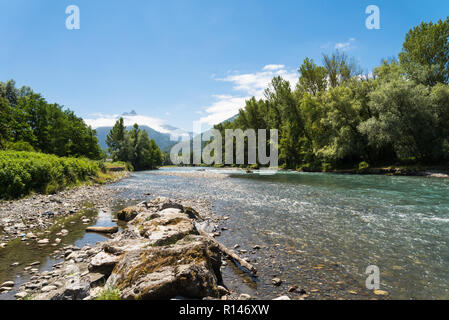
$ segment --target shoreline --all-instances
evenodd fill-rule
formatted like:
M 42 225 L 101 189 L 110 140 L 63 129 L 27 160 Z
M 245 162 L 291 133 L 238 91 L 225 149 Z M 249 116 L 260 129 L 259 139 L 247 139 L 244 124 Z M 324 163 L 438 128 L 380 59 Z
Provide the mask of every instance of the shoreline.
M 24 241 L 31 240 L 38 237 L 32 232 L 39 233 L 44 233 L 50 229 L 60 219 L 66 218 L 86 209 L 99 209 L 105 207 L 110 202 L 115 191 L 111 189 L 105 188 L 106 185 L 114 183 L 129 177 L 130 172 L 121 172 L 115 174 L 112 180 L 102 184 L 85 185 L 60 191 L 54 194 L 49 195 L 39 194 L 34 194 L 21 199 L 0 202 L 0 248 L 5 247 L 8 242 L 21 238 Z M 87 204 L 93 204 L 93 207 L 87 207 Z
M 337 174 L 360 175 L 374 175 L 397 176 L 408 176 L 423 177 L 440 178 L 445 179 L 449 178 L 449 168 L 444 167 L 438 168 L 439 167 L 416 168 L 412 167 L 390 166 L 391 167 L 377 168 L 370 168 L 362 170 L 354 169 L 338 169 L 326 171 L 312 170 L 277 169 L 280 172 L 312 173 L 326 173 Z M 244 171 L 247 173 L 253 173 L 259 171 L 257 169 L 230 167 L 212 167 L 214 166 L 206 167 L 197 167 L 169 166 L 165 168 L 193 168 L 197 169 L 196 171 L 191 173 L 181 172 L 172 172 L 168 173 L 162 172 L 155 173 L 161 175 L 184 176 L 189 175 L 193 177 L 199 177 L 222 178 L 227 174 L 216 174 L 208 172 L 202 172 L 201 170 L 207 169 Z
M 248 300 L 252 297 L 228 289 L 223 281 L 221 269 L 229 263 L 234 263 L 238 266 L 247 265 L 247 272 L 255 274 L 257 271 L 234 252 L 225 247 L 215 239 L 220 221 L 226 219 L 213 214 L 203 201 L 189 200 L 173 200 L 162 196 L 122 209 L 117 214 L 117 219 L 127 225 L 121 232 L 114 233 L 109 240 L 102 241 L 93 246 L 85 245 L 82 249 L 71 244 L 53 252 L 61 261 L 52 265 L 51 270 L 35 272 L 30 281 L 20 284 L 14 298 L 21 300 L 102 300 L 106 296 L 114 298 L 105 300 L 162 299 L 174 299 L 237 300 Z

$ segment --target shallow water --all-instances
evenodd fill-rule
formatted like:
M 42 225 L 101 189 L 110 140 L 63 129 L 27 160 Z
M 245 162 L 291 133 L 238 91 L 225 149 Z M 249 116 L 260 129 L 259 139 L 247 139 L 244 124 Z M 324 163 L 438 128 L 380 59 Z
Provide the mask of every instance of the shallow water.
M 217 239 L 232 249 L 236 243 L 248 253 L 240 253 L 258 268 L 258 277 L 253 279 L 230 263 L 223 270 L 224 283 L 232 290 L 261 298 L 271 299 L 284 294 L 292 284 L 305 290 L 309 299 L 357 299 L 384 298 L 375 295 L 365 287 L 365 269 L 370 265 L 377 265 L 381 272 L 381 289 L 389 292 L 389 299 L 449 299 L 449 277 L 447 272 L 449 264 L 449 180 L 435 178 L 344 175 L 283 172 L 270 176 L 245 173 L 239 170 L 206 169 L 206 173 L 210 172 L 224 174 L 230 177 L 223 179 L 201 177 L 191 178 L 196 168 L 172 168 L 151 172 L 133 173 L 129 179 L 107 186 L 117 191 L 117 198 L 108 211 L 87 211 L 73 218 L 79 222 L 73 224 L 68 220 L 41 238 L 48 238 L 53 244 L 57 232 L 64 228 L 70 231 L 58 246 L 41 246 L 16 240 L 0 251 L 0 283 L 11 280 L 16 282 L 15 290 L 7 294 L 0 294 L 0 300 L 12 298 L 20 284 L 29 281 L 30 274 L 22 270 L 33 261 L 40 261 L 39 272 L 49 269 L 60 260 L 51 257 L 54 250 L 73 244 L 79 247 L 107 240 L 106 236 L 85 232 L 86 226 L 79 221 L 83 214 L 93 220 L 89 225 L 102 226 L 114 226 L 112 213 L 128 205 L 156 196 L 190 199 L 199 198 L 209 200 L 215 214 L 230 217 L 219 226 L 229 228 Z M 278 287 L 273 286 L 270 280 L 278 276 L 284 283 Z M 174 172 L 189 172 L 190 176 L 170 176 Z M 262 246 L 261 250 L 253 250 L 254 245 Z M 21 262 L 17 267 L 9 266 L 15 262 Z M 299 293 L 288 293 L 294 299 Z
M 156 174 L 149 172 L 137 173 L 113 186 L 121 188 L 120 198 L 147 199 L 150 194 L 187 199 L 199 197 L 210 201 L 216 214 L 231 217 L 219 227 L 228 227 L 230 231 L 223 231 L 219 241 L 232 248 L 236 243 L 249 252 L 241 255 L 249 257 L 259 270 L 259 278 L 255 281 L 243 274 L 238 278 L 230 266 L 224 270 L 225 283 L 241 291 L 263 298 L 272 298 L 285 292 L 291 284 L 307 290 L 310 298 L 370 298 L 375 296 L 365 287 L 365 270 L 370 264 L 380 267 L 381 290 L 389 292 L 389 299 L 449 299 L 449 180 L 434 178 L 348 175 L 284 172 L 269 176 L 256 174 L 246 174 L 242 171 L 209 169 L 207 171 L 231 174 L 228 179 L 216 179 L 161 175 L 161 172 L 197 171 L 193 168 L 171 168 L 161 170 Z M 270 281 L 275 275 L 285 281 L 281 287 L 274 287 Z M 251 250 L 255 244 L 263 246 L 262 250 Z
M 115 206 L 112 211 L 106 210 L 84 210 L 76 215 L 67 217 L 62 219 L 51 229 L 49 234 L 41 234 L 40 239 L 46 238 L 50 240 L 50 245 L 37 245 L 36 241 L 31 240 L 25 241 L 18 239 L 10 242 L 6 248 L 0 250 L 0 286 L 3 282 L 10 281 L 15 281 L 14 289 L 8 293 L 0 294 L 0 300 L 9 300 L 14 299 L 14 295 L 22 284 L 28 282 L 33 275 L 28 271 L 23 270 L 31 264 L 38 261 L 40 265 L 34 266 L 40 273 L 44 271 L 51 270 L 53 265 L 64 260 L 56 258 L 54 251 L 69 245 L 74 245 L 81 248 L 86 245 L 92 246 L 99 242 L 108 240 L 107 236 L 95 233 L 86 233 L 85 230 L 88 226 L 112 226 L 117 224 L 112 221 Z M 63 229 L 70 231 L 66 237 L 56 236 Z M 87 224 L 83 224 L 81 220 L 83 216 L 92 220 Z M 57 245 L 53 245 L 56 238 L 60 238 L 61 242 Z M 11 266 L 14 262 L 18 262 L 19 266 Z

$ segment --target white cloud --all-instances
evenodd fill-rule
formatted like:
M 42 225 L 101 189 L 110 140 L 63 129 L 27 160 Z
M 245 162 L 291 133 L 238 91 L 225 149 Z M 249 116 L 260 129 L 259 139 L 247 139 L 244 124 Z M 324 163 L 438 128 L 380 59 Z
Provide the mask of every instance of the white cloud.
M 267 65 L 262 69 L 265 70 L 273 70 L 271 71 L 275 70 L 284 69 L 285 67 L 285 65 L 275 64 L 269 64 L 271 65 Z
M 295 86 L 298 80 L 297 71 L 287 70 L 284 65 L 277 65 L 272 64 L 264 66 L 262 71 L 253 73 L 239 74 L 229 75 L 224 78 L 216 79 L 218 81 L 230 82 L 233 86 L 233 90 L 241 92 L 239 95 L 227 95 L 221 94 L 213 96 L 216 101 L 211 105 L 205 108 L 206 116 L 200 118 L 200 122 L 212 125 L 219 123 L 228 119 L 237 114 L 239 110 L 245 107 L 245 102 L 253 96 L 257 99 L 263 98 L 265 89 L 268 87 L 274 77 L 279 76 L 290 82 L 292 88 Z
M 131 126 L 137 123 L 138 125 L 150 127 L 155 130 L 164 133 L 172 133 L 164 127 L 164 120 L 150 117 L 142 115 L 123 115 L 125 116 L 117 115 L 93 114 L 88 116 L 91 117 L 84 119 L 85 123 L 95 128 L 104 127 L 109 127 L 113 126 L 120 117 L 123 117 L 125 126 Z
M 346 51 L 354 48 L 353 44 L 356 40 L 355 38 L 351 38 L 346 42 L 337 43 L 334 48 L 340 50 L 346 50 Z

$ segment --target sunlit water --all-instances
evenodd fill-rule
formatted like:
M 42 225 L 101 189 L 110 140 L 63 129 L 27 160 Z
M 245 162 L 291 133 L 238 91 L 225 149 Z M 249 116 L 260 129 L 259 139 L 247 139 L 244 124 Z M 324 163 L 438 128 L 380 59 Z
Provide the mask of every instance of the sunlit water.
M 240 254 L 248 258 L 258 268 L 258 278 L 252 278 L 230 264 L 223 270 L 224 282 L 230 289 L 257 297 L 270 299 L 286 293 L 292 284 L 306 291 L 309 299 L 356 299 L 385 298 L 374 294 L 365 285 L 367 267 L 374 264 L 380 268 L 381 290 L 389 292 L 388 299 L 449 299 L 449 180 L 434 178 L 344 175 L 283 172 L 270 176 L 247 174 L 243 171 L 206 169 L 205 171 L 230 175 L 224 179 L 162 175 L 159 173 L 184 172 L 196 173 L 196 168 L 170 168 L 152 172 L 133 173 L 129 179 L 107 186 L 117 191 L 117 201 L 111 204 L 111 212 L 89 212 L 84 214 L 92 219 L 91 225 L 108 226 L 113 224 L 111 214 L 126 205 L 157 196 L 165 196 L 184 199 L 199 198 L 209 200 L 215 214 L 230 217 L 219 226 L 228 228 L 217 239 L 232 249 L 236 243 L 249 252 Z M 85 233 L 86 225 L 67 223 L 47 236 L 53 242 L 59 229 L 63 227 L 71 232 L 58 246 L 39 246 L 16 241 L 0 251 L 0 281 L 16 280 L 16 289 L 8 294 L 0 295 L 0 299 L 11 299 L 20 284 L 29 280 L 29 274 L 22 269 L 33 261 L 41 261 L 40 271 L 49 270 L 53 264 L 62 260 L 49 258 L 53 251 L 66 245 L 91 245 L 108 239 L 102 235 Z M 279 287 L 272 286 L 272 277 L 280 277 L 284 283 Z M 14 262 L 21 262 L 16 268 L 9 265 Z M 262 250 L 253 250 L 254 245 L 262 246 Z M 300 293 L 291 293 L 294 299 Z
M 398 299 L 449 299 L 449 180 L 435 178 L 345 175 L 284 172 L 271 176 L 255 174 L 246 174 L 242 171 L 208 170 L 214 172 L 231 173 L 230 177 L 225 179 L 201 178 L 161 175 L 150 172 L 136 173 L 130 178 L 110 187 L 124 188 L 120 193 L 121 198 L 145 199 L 151 194 L 181 198 L 199 197 L 210 201 L 216 214 L 230 216 L 229 220 L 221 225 L 231 229 L 223 232 L 219 240 L 232 248 L 236 244 L 249 251 L 256 245 L 267 246 L 255 254 L 246 254 L 259 269 L 259 278 L 255 283 L 244 277 L 234 280 L 235 275 L 225 271 L 225 278 L 241 290 L 265 298 L 271 298 L 286 291 L 289 285 L 296 285 L 307 290 L 311 298 L 369 298 L 374 296 L 365 288 L 365 270 L 370 264 L 380 267 L 381 289 L 389 292 L 389 298 Z M 279 275 L 284 281 L 284 285 L 277 289 L 271 285 L 271 278 Z M 192 168 L 169 168 L 161 171 L 196 171 Z

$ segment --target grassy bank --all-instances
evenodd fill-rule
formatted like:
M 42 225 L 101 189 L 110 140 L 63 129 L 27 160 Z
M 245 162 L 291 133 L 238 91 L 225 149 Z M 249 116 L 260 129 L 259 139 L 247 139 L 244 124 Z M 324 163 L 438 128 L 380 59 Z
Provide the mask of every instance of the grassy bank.
M 102 162 L 79 158 L 64 158 L 46 154 L 31 152 L 5 151 L 0 151 L 0 199 L 15 199 L 26 196 L 34 192 L 47 194 L 56 192 L 66 188 L 76 186 L 88 182 L 105 182 L 112 177 L 106 167 Z

